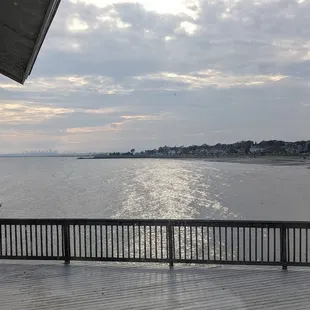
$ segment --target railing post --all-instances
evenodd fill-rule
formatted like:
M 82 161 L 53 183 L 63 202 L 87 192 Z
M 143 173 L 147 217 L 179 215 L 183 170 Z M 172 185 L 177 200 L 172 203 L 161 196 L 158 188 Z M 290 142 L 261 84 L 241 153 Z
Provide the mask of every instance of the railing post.
M 283 270 L 287 270 L 287 246 L 286 248 L 287 242 L 286 232 L 286 228 L 283 224 L 280 229 L 280 250 L 281 254 L 280 259 L 281 257 L 282 268 Z
M 71 254 L 70 247 L 70 229 L 69 225 L 64 223 L 63 225 L 62 223 L 62 230 L 63 248 L 63 252 L 65 260 L 65 264 L 70 264 L 70 252 Z
M 172 268 L 174 264 L 174 241 L 173 226 L 171 222 L 170 220 L 167 226 L 168 245 L 168 253 L 169 263 L 169 267 Z

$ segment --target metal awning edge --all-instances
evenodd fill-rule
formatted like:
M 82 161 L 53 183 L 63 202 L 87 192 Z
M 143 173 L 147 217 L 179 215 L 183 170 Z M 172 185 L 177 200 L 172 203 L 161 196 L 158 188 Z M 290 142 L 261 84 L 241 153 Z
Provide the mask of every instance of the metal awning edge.
M 51 0 L 48 7 L 40 30 L 31 56 L 24 74 L 23 79 L 18 81 L 16 78 L 12 79 L 22 84 L 24 84 L 28 76 L 30 75 L 36 60 L 48 31 L 54 18 L 61 1 L 62 0 Z M 6 76 L 10 77 L 7 73 Z

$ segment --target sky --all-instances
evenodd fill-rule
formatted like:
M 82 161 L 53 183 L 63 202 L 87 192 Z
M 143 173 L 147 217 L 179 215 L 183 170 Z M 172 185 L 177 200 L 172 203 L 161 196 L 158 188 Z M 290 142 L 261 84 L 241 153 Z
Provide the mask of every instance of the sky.
M 280 139 L 290 141 L 310 139 L 310 29 L 309 24 L 310 0 L 143 0 L 138 1 L 114 0 L 62 0 L 61 4 L 40 53 L 31 75 L 23 86 L 0 75 L 0 153 L 5 153 L 53 149 L 61 151 L 87 151 L 102 152 L 152 149 L 165 145 L 181 145 L 227 143 L 243 140 L 259 140 Z

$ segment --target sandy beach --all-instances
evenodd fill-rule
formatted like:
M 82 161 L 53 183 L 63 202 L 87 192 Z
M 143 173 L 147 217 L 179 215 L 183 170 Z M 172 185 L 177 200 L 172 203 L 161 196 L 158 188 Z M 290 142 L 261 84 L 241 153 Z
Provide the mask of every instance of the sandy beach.
M 204 158 L 203 160 L 211 162 L 224 162 L 234 163 L 251 164 L 272 165 L 295 166 L 305 166 L 310 168 L 310 158 L 305 159 L 299 156 L 262 156 L 260 157 L 255 157 L 257 158 L 249 157 L 236 157 L 214 158 Z

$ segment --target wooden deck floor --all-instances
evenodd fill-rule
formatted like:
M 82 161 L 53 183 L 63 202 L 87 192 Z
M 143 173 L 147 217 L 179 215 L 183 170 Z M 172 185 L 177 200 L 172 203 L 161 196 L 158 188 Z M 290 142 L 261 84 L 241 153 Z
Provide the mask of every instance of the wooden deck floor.
M 166 266 L 157 266 L 141 265 L 137 266 L 113 264 L 87 264 L 74 263 L 69 266 L 58 263 L 38 263 L 0 262 L 0 309 L 114 309 L 239 309 L 291 309 L 310 309 L 310 269 L 290 269 L 286 272 L 278 268 L 226 267 L 176 267 L 171 270 Z

